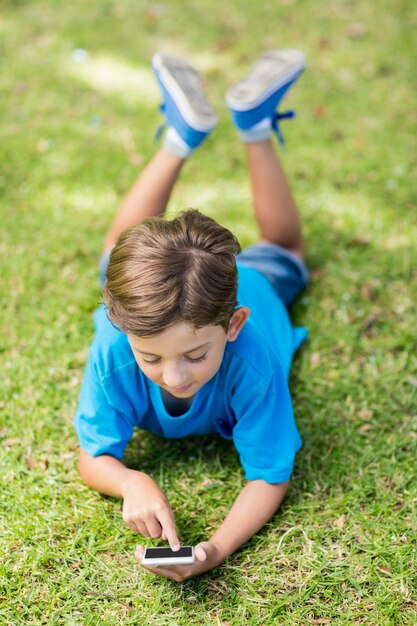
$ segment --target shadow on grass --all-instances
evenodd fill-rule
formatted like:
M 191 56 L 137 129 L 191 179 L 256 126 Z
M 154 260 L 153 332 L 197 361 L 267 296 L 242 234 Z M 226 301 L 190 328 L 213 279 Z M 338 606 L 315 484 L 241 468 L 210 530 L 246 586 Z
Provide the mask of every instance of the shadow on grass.
M 164 439 L 143 431 L 138 431 L 130 443 L 126 452 L 124 460 L 132 469 L 144 471 L 155 476 L 161 473 L 161 465 L 170 471 L 172 476 L 176 468 L 181 471 L 186 467 L 192 472 L 197 472 L 205 476 L 207 472 L 214 471 L 223 474 L 233 474 L 241 468 L 237 455 L 232 443 L 215 434 L 209 436 L 191 437 L 175 440 Z

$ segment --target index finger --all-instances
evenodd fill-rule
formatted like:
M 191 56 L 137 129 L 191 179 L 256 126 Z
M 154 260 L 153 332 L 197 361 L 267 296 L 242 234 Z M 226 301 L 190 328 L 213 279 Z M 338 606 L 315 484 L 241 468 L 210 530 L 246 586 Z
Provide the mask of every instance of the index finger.
M 157 517 L 160 524 L 165 534 L 170 546 L 173 551 L 178 551 L 180 548 L 180 543 L 178 538 L 174 519 L 173 514 L 171 510 L 166 508 L 159 512 Z

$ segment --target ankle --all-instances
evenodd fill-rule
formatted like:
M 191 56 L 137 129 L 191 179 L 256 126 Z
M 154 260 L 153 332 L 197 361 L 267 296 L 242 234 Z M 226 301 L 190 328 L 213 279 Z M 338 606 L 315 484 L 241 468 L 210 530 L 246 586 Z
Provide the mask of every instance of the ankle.
M 163 144 L 163 148 L 172 154 L 176 155 L 182 159 L 188 158 L 195 150 L 195 148 L 190 147 L 180 136 L 174 127 L 170 126 L 167 130 L 164 139 Z
M 237 128 L 238 135 L 244 143 L 253 143 L 262 142 L 269 139 L 272 133 L 272 123 L 270 118 L 265 118 L 260 122 L 250 128 L 246 129 Z

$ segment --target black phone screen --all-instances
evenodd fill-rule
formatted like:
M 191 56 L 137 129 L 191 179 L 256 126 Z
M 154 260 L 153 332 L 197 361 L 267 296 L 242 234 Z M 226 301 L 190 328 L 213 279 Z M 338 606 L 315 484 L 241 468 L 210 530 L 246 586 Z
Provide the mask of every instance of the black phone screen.
M 179 551 L 174 552 L 169 548 L 162 547 L 160 548 L 146 548 L 145 558 L 169 558 L 188 557 L 192 556 L 192 547 L 181 547 Z

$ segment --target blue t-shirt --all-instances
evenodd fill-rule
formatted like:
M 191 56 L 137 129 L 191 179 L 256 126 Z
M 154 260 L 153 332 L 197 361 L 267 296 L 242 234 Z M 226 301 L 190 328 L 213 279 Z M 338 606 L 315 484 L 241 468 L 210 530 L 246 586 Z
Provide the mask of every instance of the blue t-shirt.
M 293 329 L 286 309 L 267 279 L 257 270 L 238 264 L 238 303 L 250 307 L 251 314 L 235 342 L 227 342 L 221 365 L 215 376 L 196 393 L 191 406 L 184 414 L 174 417 L 168 413 L 163 402 L 160 388 L 143 374 L 134 357 L 126 335 L 111 325 L 102 306 L 95 313 L 95 337 L 91 347 L 74 422 L 82 449 L 92 456 L 106 454 L 121 459 L 135 427 L 149 431 L 164 438 L 177 438 L 214 433 L 233 440 L 248 480 L 262 479 L 269 483 L 286 482 L 291 476 L 295 455 L 302 445 L 295 423 L 288 384 L 288 376 L 293 354 L 307 334 L 304 328 Z

